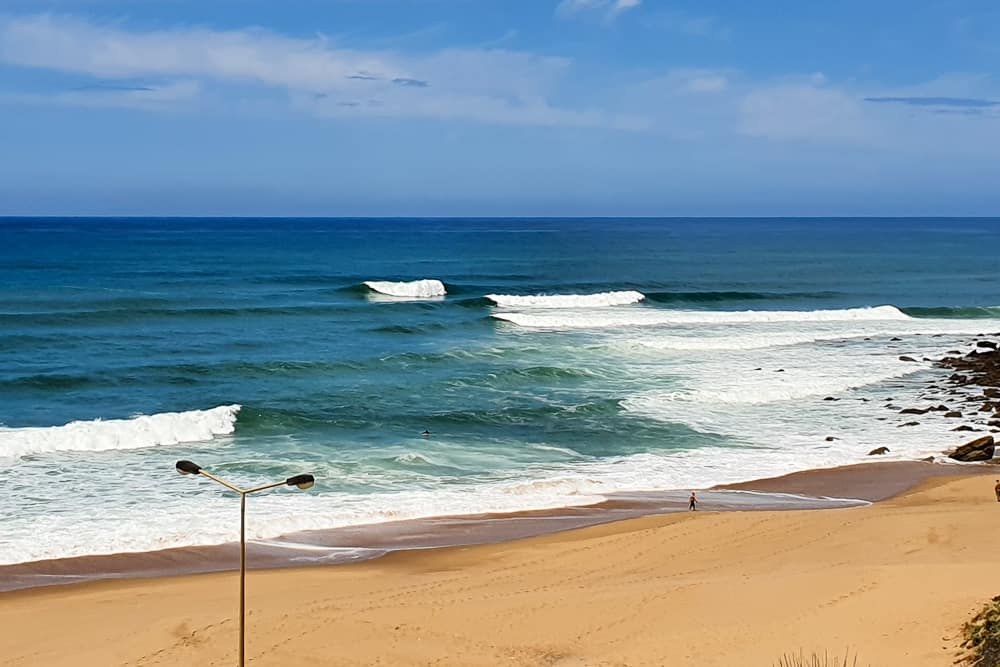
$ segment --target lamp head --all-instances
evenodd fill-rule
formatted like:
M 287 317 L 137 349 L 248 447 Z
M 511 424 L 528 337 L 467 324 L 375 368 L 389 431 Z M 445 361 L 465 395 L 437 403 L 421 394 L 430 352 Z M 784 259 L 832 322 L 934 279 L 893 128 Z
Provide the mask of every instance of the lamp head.
M 188 460 L 178 460 L 175 465 L 177 472 L 184 475 L 191 474 L 199 474 L 201 471 L 201 467 L 194 463 Z
M 314 484 L 315 480 L 314 476 L 309 474 L 301 474 L 288 478 L 285 483 L 290 486 L 295 486 L 303 490 L 311 488 Z

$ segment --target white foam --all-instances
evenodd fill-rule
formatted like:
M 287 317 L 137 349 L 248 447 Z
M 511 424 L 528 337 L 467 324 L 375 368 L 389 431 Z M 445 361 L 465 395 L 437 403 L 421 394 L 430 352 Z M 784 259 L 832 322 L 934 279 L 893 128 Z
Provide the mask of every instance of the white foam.
M 440 280 L 432 279 L 424 279 L 407 282 L 369 281 L 363 283 L 371 290 L 380 294 L 393 297 L 414 299 L 440 297 L 446 295 L 446 288 Z
M 0 457 L 20 457 L 33 454 L 62 451 L 96 451 L 134 449 L 210 440 L 216 436 L 233 433 L 241 405 L 228 405 L 206 410 L 162 413 L 119 420 L 76 421 L 61 426 L 0 429 Z
M 681 351 L 745 351 L 819 343 L 851 342 L 866 338 L 921 335 L 972 335 L 983 329 L 981 324 L 957 322 L 946 320 L 912 320 L 895 326 L 876 323 L 842 323 L 806 323 L 794 328 L 783 327 L 780 331 L 774 331 L 764 326 L 735 328 L 730 327 L 720 328 L 700 327 L 670 335 L 666 335 L 656 332 L 648 336 L 630 338 L 616 343 L 617 348 L 630 351 L 644 350 L 660 352 Z
M 592 294 L 538 295 L 525 296 L 490 294 L 485 297 L 492 301 L 498 306 L 508 308 L 592 308 L 634 304 L 645 299 L 645 295 L 637 291 L 616 291 Z
M 707 324 L 711 325 L 760 323 L 898 321 L 913 319 L 895 307 L 888 306 L 833 310 L 791 311 L 713 311 L 645 309 L 624 311 L 620 310 L 602 310 L 580 311 L 562 310 L 542 313 L 504 312 L 492 314 L 494 318 L 511 322 L 521 327 L 549 329 L 581 329 L 676 325 Z

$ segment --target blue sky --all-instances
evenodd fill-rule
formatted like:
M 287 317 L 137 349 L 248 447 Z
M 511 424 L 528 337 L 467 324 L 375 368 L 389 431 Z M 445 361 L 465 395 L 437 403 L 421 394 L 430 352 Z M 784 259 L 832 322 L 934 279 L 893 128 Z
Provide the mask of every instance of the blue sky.
M 460 0 L 2 0 L 0 15 L 0 215 L 932 215 L 1000 215 L 1000 5 L 992 0 L 854 1 Z

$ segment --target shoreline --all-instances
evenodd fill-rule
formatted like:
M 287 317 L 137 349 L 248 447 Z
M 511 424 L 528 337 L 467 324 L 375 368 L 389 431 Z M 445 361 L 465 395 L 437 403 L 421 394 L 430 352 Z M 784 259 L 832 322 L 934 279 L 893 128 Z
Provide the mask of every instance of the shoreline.
M 395 552 L 383 558 L 346 566 L 257 571 L 248 579 L 247 658 L 260 667 L 288 664 L 485 665 L 769 665 L 790 651 L 837 655 L 848 646 L 860 664 L 935 667 L 953 662 L 959 649 L 961 625 L 995 592 L 984 580 L 1000 547 L 1000 533 L 989 528 L 996 508 L 986 465 L 973 475 L 928 476 L 913 489 L 879 502 L 840 511 L 687 512 L 644 517 L 499 544 Z M 227 665 L 236 660 L 236 575 L 220 573 L 30 589 L 0 595 L 0 665 L 44 664 L 48 667 L 105 667 L 109 665 Z
M 270 570 L 337 565 L 377 559 L 393 552 L 499 544 L 640 518 L 687 511 L 687 489 L 611 494 L 602 502 L 586 505 L 509 513 L 442 516 L 292 533 L 272 539 L 247 542 L 248 570 Z M 829 509 L 858 506 L 893 498 L 933 478 L 1000 474 L 993 466 L 909 461 L 874 461 L 832 468 L 805 470 L 781 476 L 715 486 L 699 491 L 700 510 L 723 512 L 760 512 Z M 236 571 L 239 555 L 238 542 L 182 547 L 152 551 L 92 555 L 0 565 L 0 594 L 107 580 L 160 578 Z

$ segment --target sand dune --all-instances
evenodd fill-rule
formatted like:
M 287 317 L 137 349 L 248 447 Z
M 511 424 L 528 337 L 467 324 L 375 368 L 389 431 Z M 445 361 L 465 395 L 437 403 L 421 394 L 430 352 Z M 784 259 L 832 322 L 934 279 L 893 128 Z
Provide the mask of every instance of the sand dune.
M 907 494 L 866 507 L 817 511 L 694 513 L 643 518 L 503 544 L 399 553 L 358 565 L 256 572 L 248 579 L 248 665 L 284 665 L 773 665 L 781 653 L 799 649 L 839 652 L 850 646 L 862 663 L 887 667 L 942 667 L 954 660 L 959 627 L 978 605 L 999 591 L 989 577 L 1000 555 L 1000 508 L 993 498 L 993 476 L 931 479 Z M 237 576 L 229 574 L 108 582 L 0 594 L 0 665 L 235 665 Z

